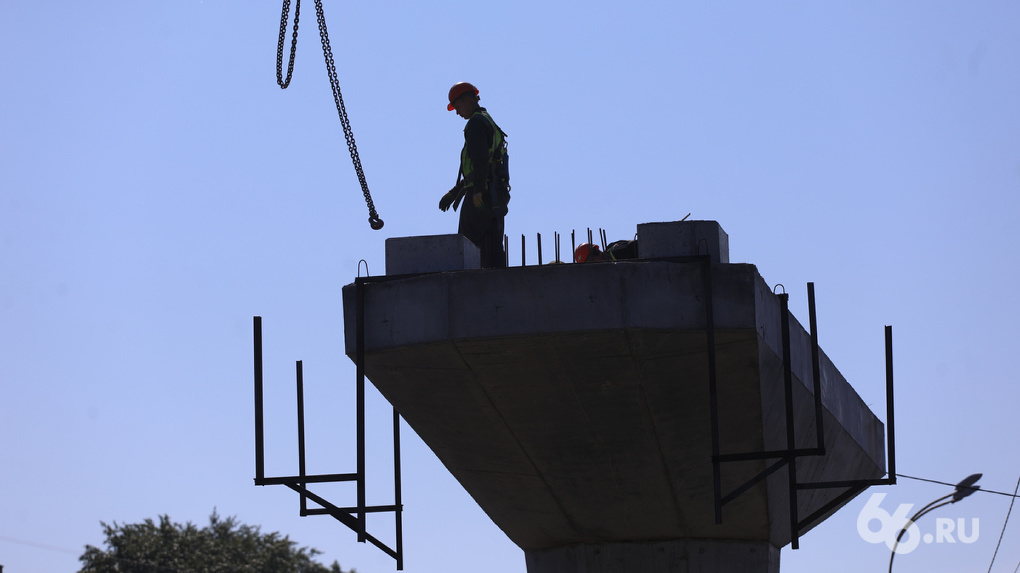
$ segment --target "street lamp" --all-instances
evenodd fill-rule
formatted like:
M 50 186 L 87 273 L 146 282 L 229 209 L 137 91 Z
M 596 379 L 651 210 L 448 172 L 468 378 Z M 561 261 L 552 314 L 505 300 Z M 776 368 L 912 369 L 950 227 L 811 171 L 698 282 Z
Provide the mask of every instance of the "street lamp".
M 953 493 L 944 496 L 937 499 L 925 506 L 911 517 L 904 525 L 897 535 L 896 540 L 892 549 L 889 566 L 889 573 L 892 573 L 892 567 L 893 559 L 896 554 L 896 548 L 909 527 L 916 522 L 919 518 L 937 508 L 953 503 L 957 502 L 978 490 L 981 487 L 973 485 L 983 476 L 980 472 L 969 476 L 957 484 Z

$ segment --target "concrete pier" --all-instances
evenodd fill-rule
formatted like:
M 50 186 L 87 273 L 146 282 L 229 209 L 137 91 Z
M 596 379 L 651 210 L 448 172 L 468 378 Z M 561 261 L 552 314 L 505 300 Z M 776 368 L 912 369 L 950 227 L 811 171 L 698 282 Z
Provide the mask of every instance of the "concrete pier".
M 745 541 L 682 539 L 678 540 L 639 542 L 616 542 L 577 544 L 545 550 L 526 550 L 527 573 L 703 573 L 752 571 L 763 573 L 779 573 L 779 549 L 770 543 L 762 541 Z
M 529 573 L 729 571 L 775 573 L 779 566 L 779 549 L 790 542 L 788 475 L 783 467 L 724 506 L 722 524 L 715 522 L 711 434 L 706 285 L 710 285 L 718 385 L 720 452 L 724 454 L 786 449 L 787 439 L 779 301 L 752 264 L 729 264 L 728 239 L 716 222 L 693 221 L 638 226 L 639 252 L 659 257 L 709 255 L 709 260 L 648 260 L 407 274 L 396 245 L 387 252 L 387 272 L 396 276 L 363 283 L 365 373 L 492 519 L 525 553 Z M 875 478 L 884 475 L 884 427 L 822 352 L 821 375 L 826 455 L 799 458 L 796 480 L 806 482 Z M 790 325 L 797 448 L 814 447 L 815 429 L 809 335 L 791 315 Z M 729 493 L 768 467 L 765 459 L 723 464 L 722 493 Z M 346 353 L 356 358 L 356 284 L 344 287 Z M 836 496 L 838 489 L 803 490 L 798 496 L 798 512 L 802 519 Z

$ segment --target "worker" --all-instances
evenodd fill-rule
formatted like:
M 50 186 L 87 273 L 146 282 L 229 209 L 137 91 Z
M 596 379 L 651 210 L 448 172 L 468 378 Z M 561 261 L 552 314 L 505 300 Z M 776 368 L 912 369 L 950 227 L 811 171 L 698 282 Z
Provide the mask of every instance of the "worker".
M 607 260 L 605 256 L 601 251 L 598 245 L 589 243 L 583 243 L 574 250 L 574 263 L 597 262 Z
M 638 258 L 637 250 L 638 244 L 636 239 L 631 241 L 626 240 L 616 241 L 608 245 L 604 254 L 597 244 L 585 243 L 578 246 L 574 252 L 574 262 L 582 263 L 585 262 L 593 262 L 612 261 Z
M 456 185 L 440 199 L 439 208 L 445 212 L 452 206 L 455 210 L 463 200 L 460 214 L 458 232 L 466 237 L 480 249 L 482 268 L 506 268 L 506 257 L 503 246 L 504 234 L 504 221 L 510 197 L 509 174 L 507 163 L 506 136 L 483 107 L 479 105 L 479 90 L 470 83 L 461 82 L 454 85 L 448 92 L 448 111 L 454 111 L 467 121 L 464 131 L 465 143 L 461 152 L 460 165 Z

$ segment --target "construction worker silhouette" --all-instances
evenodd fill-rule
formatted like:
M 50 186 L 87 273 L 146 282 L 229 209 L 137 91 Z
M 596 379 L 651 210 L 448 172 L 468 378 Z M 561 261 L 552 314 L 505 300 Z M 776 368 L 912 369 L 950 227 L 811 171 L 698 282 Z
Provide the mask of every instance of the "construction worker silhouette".
M 480 248 L 482 268 L 505 268 L 506 258 L 503 246 L 504 222 L 510 196 L 508 161 L 506 146 L 506 135 L 493 120 L 485 108 L 479 105 L 479 90 L 469 83 L 460 81 L 451 88 L 448 95 L 449 102 L 447 109 L 467 120 L 464 131 L 465 141 L 461 154 L 460 163 L 456 185 L 440 199 L 439 208 L 445 212 L 452 206 L 456 210 L 462 201 L 458 231 Z
M 576 248 L 574 252 L 574 263 L 614 261 L 638 258 L 638 243 L 636 239 L 634 240 L 626 240 L 616 241 L 608 245 L 604 254 L 600 249 L 598 245 L 589 243 L 583 243 Z

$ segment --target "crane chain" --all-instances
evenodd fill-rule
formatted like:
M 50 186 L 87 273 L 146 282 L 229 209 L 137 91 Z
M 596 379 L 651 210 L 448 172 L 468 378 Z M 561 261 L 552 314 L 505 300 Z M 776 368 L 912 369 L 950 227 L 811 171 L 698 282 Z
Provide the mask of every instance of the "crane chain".
M 290 0 L 283 0 L 283 4 L 277 55 L 277 65 L 276 69 L 277 77 L 277 82 L 281 89 L 286 89 L 291 82 L 296 53 L 296 48 L 300 10 L 300 0 L 297 0 L 291 44 L 286 79 L 283 78 L 282 71 L 282 66 L 287 24 L 290 10 Z
M 316 13 L 324 57 L 334 99 L 351 157 L 369 212 L 369 222 L 372 229 L 377 230 L 381 229 L 385 223 L 379 218 L 372 199 L 343 100 L 330 44 L 321 0 L 315 0 Z M 300 0 L 296 0 L 293 34 L 288 69 L 286 79 L 283 78 L 282 65 L 287 23 L 291 0 L 283 0 L 283 8 L 277 57 L 277 81 L 282 89 L 286 89 L 292 77 L 298 31 L 298 24 L 300 9 Z

